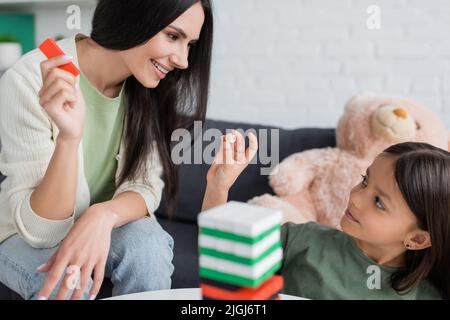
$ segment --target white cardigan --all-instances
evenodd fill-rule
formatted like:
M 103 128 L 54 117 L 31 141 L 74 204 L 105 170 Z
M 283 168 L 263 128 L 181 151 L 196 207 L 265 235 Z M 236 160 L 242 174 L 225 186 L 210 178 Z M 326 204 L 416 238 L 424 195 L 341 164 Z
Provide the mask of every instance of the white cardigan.
M 37 215 L 30 207 L 30 195 L 43 178 L 55 147 L 55 143 L 58 132 L 58 128 L 39 103 L 38 92 L 42 86 L 40 63 L 46 58 L 37 48 L 23 57 L 0 78 L 0 139 L 1 143 L 0 160 L 0 171 L 7 178 L 1 183 L 0 196 L 0 243 L 14 234 L 19 234 L 27 243 L 36 248 L 52 248 L 62 241 L 78 217 L 89 207 L 90 195 L 88 184 L 84 174 L 83 153 L 83 141 L 79 144 L 78 155 L 78 171 L 76 203 L 72 216 L 64 220 L 49 220 Z M 159 205 L 164 184 L 161 178 L 162 168 L 155 144 L 155 152 L 147 158 L 149 171 L 146 184 L 143 174 L 136 182 L 126 181 L 116 189 L 114 196 L 125 191 L 135 191 L 144 198 L 149 214 L 153 213 Z M 74 64 L 78 66 L 75 37 L 58 41 L 59 45 L 66 54 L 74 57 Z M 118 167 L 116 174 L 116 182 L 123 166 L 124 141 L 122 136 L 119 154 L 117 155 Z

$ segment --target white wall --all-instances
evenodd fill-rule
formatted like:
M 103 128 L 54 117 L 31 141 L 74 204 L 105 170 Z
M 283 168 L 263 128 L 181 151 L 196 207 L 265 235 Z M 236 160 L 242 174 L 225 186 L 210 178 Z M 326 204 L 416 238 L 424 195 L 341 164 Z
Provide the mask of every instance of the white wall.
M 80 10 L 81 29 L 76 29 L 72 30 L 67 28 L 66 21 L 70 15 L 66 11 L 71 4 L 53 4 L 37 6 L 33 11 L 35 15 L 36 33 L 36 43 L 39 44 L 48 37 L 54 37 L 58 35 L 66 37 L 79 33 L 90 34 L 91 26 L 91 22 L 95 5 L 87 3 L 74 1 Z
M 426 104 L 437 112 L 450 130 L 450 78 L 449 73 L 450 51 L 450 0 L 323 0 L 215 0 L 215 47 L 211 101 L 208 116 L 219 119 L 242 120 L 288 127 L 315 126 L 334 127 L 348 98 L 359 91 L 372 91 L 384 94 L 401 95 L 416 99 Z M 369 16 L 366 11 L 370 5 L 378 5 L 381 9 L 381 30 L 368 30 L 366 23 Z
M 212 118 L 262 123 L 290 127 L 312 126 L 334 127 L 343 110 L 345 102 L 354 94 L 361 91 L 372 91 L 380 93 L 406 96 L 424 103 L 437 112 L 450 130 L 450 0 L 213 0 L 215 8 L 215 43 L 210 104 L 208 114 Z M 68 35 L 74 33 L 65 27 L 67 5 L 37 8 L 37 41 L 61 33 Z M 378 5 L 381 9 L 381 30 L 369 30 L 366 25 L 369 16 L 366 11 L 370 5 Z M 82 6 L 82 32 L 89 33 L 93 8 Z

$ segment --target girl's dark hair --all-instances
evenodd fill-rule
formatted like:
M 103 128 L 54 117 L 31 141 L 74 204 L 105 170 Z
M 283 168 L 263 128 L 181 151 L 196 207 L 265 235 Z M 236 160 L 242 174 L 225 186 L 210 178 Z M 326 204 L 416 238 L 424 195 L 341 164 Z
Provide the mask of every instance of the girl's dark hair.
M 391 280 L 393 288 L 398 291 L 407 291 L 427 278 L 435 287 L 439 289 L 444 299 L 449 299 L 450 295 L 450 153 L 425 143 L 413 143 L 409 142 L 394 145 L 385 150 L 385 153 L 398 157 L 395 166 L 395 178 L 401 192 L 407 204 L 416 217 L 420 228 L 430 233 L 432 246 L 422 250 L 407 250 L 406 255 L 406 267 L 393 274 Z
M 114 50 L 125 50 L 144 44 L 176 19 L 197 2 L 201 2 L 204 11 L 205 19 L 198 43 L 190 49 L 188 61 L 190 67 L 185 70 L 175 69 L 154 89 L 149 89 L 140 84 L 134 76 L 127 79 L 125 86 L 125 143 L 126 149 L 123 169 L 119 178 L 118 186 L 128 179 L 136 180 L 140 170 L 147 172 L 146 156 L 154 151 L 152 142 L 156 142 L 164 173 L 166 208 L 169 213 L 173 212 L 178 183 L 177 169 L 171 160 L 171 133 L 178 128 L 192 129 L 194 121 L 204 121 L 208 99 L 213 31 L 213 21 L 211 0 L 99 0 L 93 16 L 91 38 L 102 47 Z

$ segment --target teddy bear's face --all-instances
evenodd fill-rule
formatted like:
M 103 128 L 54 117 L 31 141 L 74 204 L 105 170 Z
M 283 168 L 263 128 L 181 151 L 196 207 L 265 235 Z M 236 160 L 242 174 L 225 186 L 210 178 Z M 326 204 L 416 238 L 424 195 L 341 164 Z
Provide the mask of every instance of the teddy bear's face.
M 437 116 L 426 107 L 412 100 L 400 98 L 384 97 L 371 94 L 360 94 L 353 97 L 346 105 L 344 114 L 339 120 L 336 132 L 337 146 L 359 157 L 368 158 L 373 158 L 392 144 L 408 141 L 426 142 L 444 149 L 448 148 L 447 131 Z
M 412 117 L 415 121 L 416 129 L 416 133 L 413 141 L 420 142 L 425 142 L 448 151 L 448 132 L 442 122 L 436 114 L 430 109 L 416 102 L 411 100 L 403 99 L 401 103 L 405 105 L 408 111 Z
M 406 109 L 399 106 L 389 105 L 380 105 L 378 109 L 373 112 L 371 124 L 374 135 L 379 136 L 395 143 L 414 140 L 416 133 L 416 125 L 415 121 L 411 115 Z

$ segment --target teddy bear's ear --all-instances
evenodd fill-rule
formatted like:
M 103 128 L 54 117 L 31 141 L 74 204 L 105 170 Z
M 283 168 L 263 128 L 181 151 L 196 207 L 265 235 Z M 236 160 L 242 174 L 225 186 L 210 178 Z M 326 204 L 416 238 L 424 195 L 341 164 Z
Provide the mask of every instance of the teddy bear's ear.
M 362 92 L 353 96 L 347 101 L 346 106 L 349 109 L 356 105 L 359 106 L 364 104 L 368 101 L 372 100 L 376 95 L 374 93 L 370 92 Z

